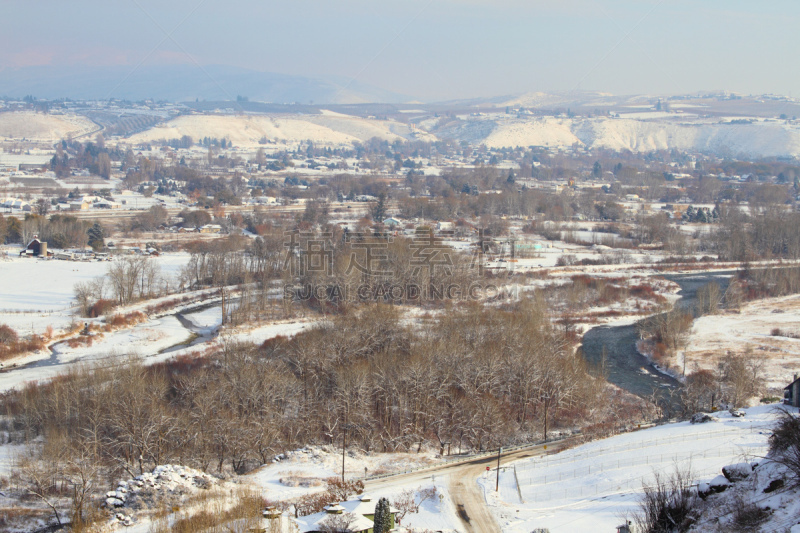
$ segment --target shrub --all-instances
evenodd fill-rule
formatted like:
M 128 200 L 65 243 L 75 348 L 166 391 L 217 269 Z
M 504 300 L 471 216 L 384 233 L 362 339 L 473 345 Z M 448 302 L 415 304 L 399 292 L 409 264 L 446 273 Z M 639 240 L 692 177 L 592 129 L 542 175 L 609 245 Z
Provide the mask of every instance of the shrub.
M 753 503 L 741 501 L 736 501 L 733 507 L 733 531 L 744 532 L 758 531 L 759 525 L 766 521 L 770 513 L 766 510 Z
M 337 477 L 331 477 L 326 480 L 326 489 L 329 494 L 331 494 L 336 501 L 347 501 L 351 496 L 355 495 L 362 494 L 364 490 L 364 483 L 360 480 L 343 480 Z
M 101 299 L 92 304 L 87 311 L 87 316 L 91 318 L 96 318 L 105 315 L 111 311 L 117 305 L 114 301 L 106 299 Z
M 790 474 L 789 484 L 792 488 L 800 486 L 800 419 L 789 412 L 783 409 L 778 408 L 779 418 L 773 429 L 773 433 L 769 439 L 769 450 L 773 460 L 777 463 L 781 464 L 787 468 Z
M 12 344 L 18 342 L 18 336 L 15 330 L 8 326 L 3 323 L 0 327 L 0 343 L 5 344 Z
M 9 357 L 17 354 L 39 350 L 45 347 L 46 343 L 44 338 L 37 335 L 33 335 L 28 339 L 20 339 L 16 331 L 6 325 L 0 325 L 0 359 Z
M 122 315 L 123 314 L 116 314 L 106 319 L 106 326 L 114 328 L 123 327 L 137 324 L 142 321 L 145 317 L 143 313 L 136 311 Z
M 652 485 L 643 484 L 644 493 L 640 500 L 638 509 L 634 514 L 634 521 L 637 526 L 637 531 L 644 533 L 663 533 L 675 531 L 686 531 L 693 521 L 691 513 L 696 501 L 696 497 L 692 489 L 693 477 L 690 469 L 682 470 L 676 467 L 675 471 L 670 475 L 666 476 L 658 472 L 654 472 L 654 481 Z

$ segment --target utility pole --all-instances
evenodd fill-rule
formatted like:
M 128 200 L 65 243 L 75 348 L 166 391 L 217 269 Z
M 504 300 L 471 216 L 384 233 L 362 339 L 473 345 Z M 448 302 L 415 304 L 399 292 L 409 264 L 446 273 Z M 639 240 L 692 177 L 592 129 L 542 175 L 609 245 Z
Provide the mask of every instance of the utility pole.
M 544 401 L 544 442 L 547 443 L 547 417 L 550 397 L 550 393 L 543 393 L 541 396 Z
M 345 483 L 345 461 L 346 439 L 348 413 L 346 409 L 345 414 L 345 418 L 343 426 L 343 431 L 342 452 L 342 482 Z
M 225 306 L 225 295 L 224 288 L 220 289 L 222 297 L 221 310 L 222 315 L 221 320 L 221 325 L 225 324 L 226 313 Z
M 347 432 L 346 425 L 343 429 L 343 433 L 342 456 L 342 482 L 346 481 L 345 480 L 345 461 L 346 439 L 346 430 Z
M 499 490 L 499 481 L 500 463 L 502 448 L 503 447 L 499 447 L 498 450 L 497 462 L 496 483 L 496 492 L 500 491 Z

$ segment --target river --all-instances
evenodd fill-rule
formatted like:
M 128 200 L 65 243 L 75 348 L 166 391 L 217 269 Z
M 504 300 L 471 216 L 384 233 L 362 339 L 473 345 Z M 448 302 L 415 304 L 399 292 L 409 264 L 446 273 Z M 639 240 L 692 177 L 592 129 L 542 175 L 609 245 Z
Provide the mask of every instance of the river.
M 682 385 L 679 381 L 658 371 L 647 358 L 638 353 L 634 344 L 639 339 L 636 324 L 599 326 L 591 329 L 584 335 L 582 349 L 587 361 L 596 368 L 604 367 L 607 381 L 643 398 L 651 398 L 654 393 L 663 401 L 668 401 L 676 407 L 677 398 L 671 394 Z M 703 273 L 680 275 L 667 275 L 663 277 L 678 284 L 681 289 L 679 293 L 681 297 L 676 303 L 677 307 L 686 310 L 692 310 L 696 305 L 696 294 L 698 289 L 712 281 L 718 283 L 724 293 L 734 271 Z

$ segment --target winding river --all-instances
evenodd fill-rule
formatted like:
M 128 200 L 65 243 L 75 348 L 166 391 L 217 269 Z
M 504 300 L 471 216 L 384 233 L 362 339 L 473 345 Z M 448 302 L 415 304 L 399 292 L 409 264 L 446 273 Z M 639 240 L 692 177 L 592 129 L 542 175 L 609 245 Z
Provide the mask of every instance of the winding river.
M 600 326 L 591 329 L 584 335 L 582 350 L 588 362 L 597 368 L 604 367 L 608 381 L 630 392 L 645 398 L 650 398 L 654 395 L 673 404 L 678 399 L 670 397 L 671 392 L 681 386 L 679 381 L 658 371 L 648 359 L 637 352 L 635 344 L 639 337 L 635 324 Z M 676 304 L 678 308 L 690 310 L 695 307 L 697 290 L 712 281 L 718 283 L 724 293 L 734 271 L 703 273 L 680 275 L 666 275 L 665 278 L 678 284 L 681 289 L 679 293 L 681 297 Z

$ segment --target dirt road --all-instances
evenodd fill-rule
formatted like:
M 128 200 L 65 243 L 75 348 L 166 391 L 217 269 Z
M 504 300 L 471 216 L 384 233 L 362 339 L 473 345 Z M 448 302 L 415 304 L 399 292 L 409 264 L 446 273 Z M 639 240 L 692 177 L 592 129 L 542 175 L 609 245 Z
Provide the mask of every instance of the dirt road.
M 428 480 L 433 476 L 446 475 L 451 499 L 463 526 L 463 531 L 470 533 L 502 533 L 487 504 L 482 489 L 477 482 L 478 477 L 485 472 L 487 466 L 494 470 L 497 463 L 497 456 L 484 456 L 475 459 L 433 467 L 420 471 L 383 478 L 366 482 L 366 489 L 386 488 L 399 483 Z M 501 455 L 501 465 L 511 461 L 540 455 L 562 449 L 569 444 L 569 439 L 555 444 L 548 444 L 546 451 L 543 444 Z

